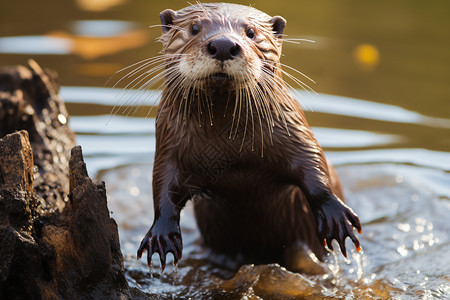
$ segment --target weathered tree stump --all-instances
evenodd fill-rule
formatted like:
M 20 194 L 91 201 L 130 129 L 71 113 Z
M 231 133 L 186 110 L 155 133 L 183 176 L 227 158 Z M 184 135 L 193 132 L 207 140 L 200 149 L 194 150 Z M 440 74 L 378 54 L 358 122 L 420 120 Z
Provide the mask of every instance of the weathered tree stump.
M 74 134 L 67 125 L 68 115 L 63 103 L 58 94 L 58 87 L 55 73 L 44 71 L 32 60 L 29 68 L 19 66 L 0 70 L 0 299 L 127 299 L 136 298 L 136 291 L 130 292 L 124 275 L 123 260 L 119 242 L 117 224 L 108 214 L 105 183 L 93 183 L 88 175 L 80 147 L 75 147 Z
M 7 134 L 20 130 L 24 130 L 28 132 L 34 158 L 34 163 L 37 168 L 34 180 L 35 191 L 41 198 L 41 205 L 44 210 L 62 210 L 65 206 L 64 198 L 68 193 L 68 162 L 70 150 L 75 146 L 75 135 L 67 125 L 69 116 L 66 110 L 65 106 L 58 93 L 57 74 L 49 70 L 43 71 L 35 61 L 29 61 L 30 69 L 23 66 L 3 68 L 0 74 L 0 138 Z

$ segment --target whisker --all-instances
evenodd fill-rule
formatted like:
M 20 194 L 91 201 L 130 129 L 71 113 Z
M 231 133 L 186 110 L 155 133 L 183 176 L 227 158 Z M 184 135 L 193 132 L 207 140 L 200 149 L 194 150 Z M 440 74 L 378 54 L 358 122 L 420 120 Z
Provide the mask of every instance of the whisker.
M 247 102 L 246 109 L 245 117 L 244 132 L 242 138 L 242 140 L 239 152 L 241 152 L 243 148 L 245 141 L 247 131 L 249 115 L 249 109 L 248 104 Z M 242 90 L 241 86 L 240 85 L 240 90 Z
M 317 43 L 316 42 L 315 40 L 314 40 L 298 38 L 282 38 L 282 41 L 285 42 L 296 44 L 301 44 L 301 42 Z
M 281 96 L 288 105 L 292 98 L 289 92 L 286 88 L 286 84 L 278 74 L 276 74 L 272 77 L 273 73 L 270 72 L 267 68 L 263 68 L 263 72 L 267 75 L 262 77 L 265 79 L 262 83 L 266 86 L 266 91 L 270 94 L 268 98 L 273 99 Z M 284 110 L 281 107 L 280 103 L 277 101 L 272 101 L 274 108 L 278 113 L 279 117 L 286 129 L 289 136 L 290 136 L 286 118 L 284 114 Z M 270 81 L 266 78 L 268 77 L 271 79 Z
M 140 61 L 134 63 L 121 69 L 115 72 L 117 74 L 134 67 L 145 62 L 152 61 L 159 59 L 165 55 L 157 55 L 159 56 L 151 57 L 147 58 Z
M 115 73 L 119 73 L 133 68 L 133 69 L 120 78 L 114 85 L 113 88 L 115 88 L 127 79 L 133 79 L 123 88 L 123 92 L 118 95 L 118 101 L 122 105 L 116 105 L 111 109 L 111 114 L 116 114 L 126 105 L 139 103 L 144 94 L 143 90 L 152 86 L 159 81 L 164 79 L 164 78 L 170 71 L 170 67 L 167 68 L 170 64 L 175 62 L 187 54 L 178 54 L 170 55 L 164 54 L 142 60 L 120 70 Z M 142 82 L 155 73 L 160 71 L 163 70 L 160 74 L 154 76 L 139 88 L 140 92 L 136 93 L 130 98 L 122 102 L 121 100 L 125 98 L 130 89 L 134 89 Z M 123 114 L 128 116 L 131 112 L 131 108 L 123 110 Z M 149 100 L 156 93 L 151 93 Z M 153 64 L 158 64 L 151 68 L 150 68 Z
M 117 74 L 124 71 L 129 69 L 137 65 L 142 63 L 143 64 L 141 66 L 137 67 L 126 74 L 119 80 L 114 84 L 113 88 L 117 87 L 119 83 L 128 78 L 130 78 L 137 73 L 141 71 L 148 66 L 163 61 L 167 60 L 167 55 L 159 55 L 142 61 L 131 65 L 120 70 L 116 72 Z
M 152 25 L 147 28 L 163 27 L 168 27 L 176 29 L 182 31 L 186 31 L 186 29 L 182 27 L 171 24 L 164 25 L 160 24 L 155 24 L 157 25 Z
M 313 83 L 315 84 L 316 82 L 308 76 L 300 71 L 292 67 L 291 67 L 288 65 L 280 63 L 281 66 L 284 67 L 285 67 L 295 72 L 296 72 L 312 82 Z M 280 70 L 284 71 L 286 70 L 282 70 L 284 69 L 279 68 Z
M 240 87 L 239 87 L 235 93 L 235 101 L 232 116 L 233 117 L 232 120 L 231 126 L 229 132 L 229 139 L 233 139 L 232 138 L 234 134 L 233 134 L 235 123 L 237 113 L 238 109 L 238 105 L 242 96 L 242 91 Z
M 153 77 L 145 83 L 140 86 L 137 93 L 136 93 L 129 99 L 125 101 L 117 108 L 116 105 L 113 109 L 113 112 L 116 113 L 125 105 L 132 103 L 140 103 L 143 95 L 145 95 L 145 91 L 150 87 L 154 85 L 156 82 L 161 81 L 168 75 L 166 70 Z M 161 68 L 163 68 L 158 66 L 147 72 L 142 74 L 136 78 L 131 82 L 124 88 L 124 92 L 119 99 L 124 98 L 129 90 L 129 89 L 133 89 L 150 76 Z M 123 112 L 125 113 L 128 111 L 126 110 Z

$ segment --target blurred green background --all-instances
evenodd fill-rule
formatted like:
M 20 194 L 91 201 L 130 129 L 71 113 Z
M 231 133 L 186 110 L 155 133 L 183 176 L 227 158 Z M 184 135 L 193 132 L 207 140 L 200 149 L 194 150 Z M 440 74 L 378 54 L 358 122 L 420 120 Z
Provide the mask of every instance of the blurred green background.
M 450 17 L 450 1 L 388 0 L 375 1 L 357 0 L 344 0 L 296 1 L 292 0 L 272 1 L 234 1 L 234 2 L 253 6 L 271 15 L 280 15 L 287 19 L 288 25 L 285 32 L 289 38 L 303 38 L 315 40 L 315 43 L 285 43 L 283 62 L 305 73 L 317 82 L 310 86 L 318 92 L 339 95 L 397 105 L 427 115 L 444 118 L 450 116 Z M 0 12 L 0 65 L 23 64 L 30 58 L 37 60 L 41 65 L 54 69 L 60 74 L 61 84 L 71 86 L 104 86 L 109 77 L 122 67 L 156 54 L 160 49 L 160 44 L 153 41 L 160 35 L 160 27 L 148 28 L 159 23 L 159 12 L 167 8 L 179 9 L 189 4 L 185 1 L 114 0 L 32 1 L 2 1 Z M 38 53 L 37 38 L 51 37 L 57 41 L 52 42 L 65 49 L 56 55 L 49 50 Z

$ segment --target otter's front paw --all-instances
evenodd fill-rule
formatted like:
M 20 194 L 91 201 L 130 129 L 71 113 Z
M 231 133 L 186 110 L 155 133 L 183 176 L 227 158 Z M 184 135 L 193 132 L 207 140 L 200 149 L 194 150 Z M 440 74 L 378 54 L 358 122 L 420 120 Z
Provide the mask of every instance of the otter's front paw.
M 175 264 L 181 259 L 182 253 L 182 242 L 181 233 L 178 225 L 174 226 L 171 230 L 158 230 L 158 227 L 154 225 L 147 233 L 142 241 L 136 255 L 140 259 L 144 251 L 147 251 L 147 263 L 150 268 L 151 266 L 151 258 L 154 253 L 159 253 L 162 271 L 164 271 L 166 262 L 166 257 L 168 253 L 172 253 L 174 257 Z
M 346 257 L 345 238 L 350 237 L 358 252 L 361 249 L 359 239 L 354 235 L 353 227 L 357 229 L 360 234 L 361 232 L 361 224 L 359 218 L 353 211 L 353 210 L 343 203 L 340 199 L 333 195 L 332 198 L 327 201 L 322 202 L 322 205 L 316 210 L 316 214 L 318 225 L 318 231 L 319 237 L 323 242 L 324 246 L 327 245 L 333 251 L 332 240 L 336 239 L 341 249 L 342 254 Z

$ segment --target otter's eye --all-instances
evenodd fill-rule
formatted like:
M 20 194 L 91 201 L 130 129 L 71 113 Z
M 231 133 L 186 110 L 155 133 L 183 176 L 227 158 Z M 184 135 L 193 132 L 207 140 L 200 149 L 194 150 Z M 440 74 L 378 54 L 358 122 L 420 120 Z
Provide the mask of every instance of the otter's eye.
M 192 35 L 196 35 L 198 34 L 200 30 L 198 26 L 199 25 L 193 24 L 195 25 L 192 25 L 191 29 L 191 33 Z
M 254 29 L 250 28 L 251 29 L 248 29 L 246 34 L 248 38 L 252 39 L 255 38 L 255 33 Z

